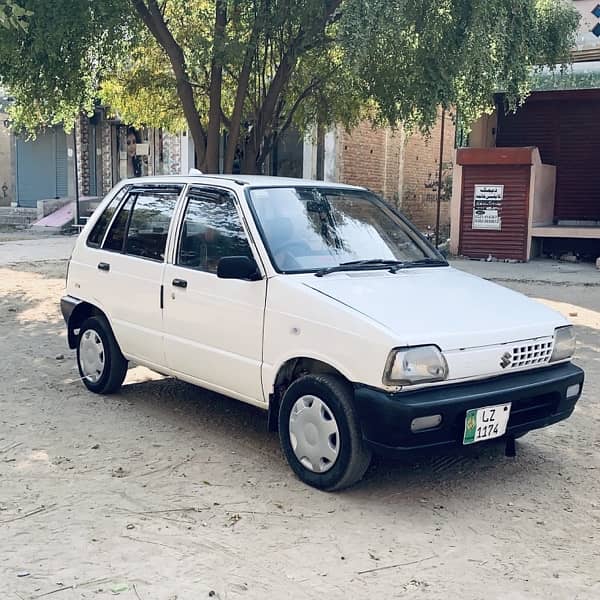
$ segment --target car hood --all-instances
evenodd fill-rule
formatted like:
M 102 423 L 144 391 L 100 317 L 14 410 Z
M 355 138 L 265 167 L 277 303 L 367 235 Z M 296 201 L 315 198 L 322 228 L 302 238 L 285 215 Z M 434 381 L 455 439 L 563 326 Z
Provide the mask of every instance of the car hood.
M 304 285 L 363 314 L 392 332 L 398 340 L 398 345 L 437 344 L 443 351 L 486 346 L 552 335 L 556 327 L 569 324 L 560 314 L 521 294 L 450 267 L 402 269 L 394 274 L 384 271 L 340 272 L 318 277 L 313 274 L 302 276 Z

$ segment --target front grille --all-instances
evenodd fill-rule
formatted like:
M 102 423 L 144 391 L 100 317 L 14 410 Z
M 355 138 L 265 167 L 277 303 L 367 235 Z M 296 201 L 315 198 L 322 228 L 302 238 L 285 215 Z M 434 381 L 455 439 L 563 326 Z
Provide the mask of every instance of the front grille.
M 522 342 L 517 346 L 513 347 L 511 359 L 510 368 L 518 368 L 533 365 L 544 364 L 549 362 L 553 348 L 553 340 L 551 339 L 548 341 L 536 341 Z

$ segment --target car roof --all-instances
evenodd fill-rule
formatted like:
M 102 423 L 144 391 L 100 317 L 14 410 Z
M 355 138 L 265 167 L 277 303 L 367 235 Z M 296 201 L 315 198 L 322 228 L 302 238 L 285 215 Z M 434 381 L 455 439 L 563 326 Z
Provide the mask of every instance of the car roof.
M 187 175 L 173 175 L 140 177 L 128 180 L 128 183 L 140 184 L 147 183 L 198 183 L 207 184 L 224 185 L 229 188 L 242 187 L 320 187 L 352 189 L 359 190 L 363 190 L 366 188 L 345 184 L 316 180 L 282 177 L 257 175 L 193 174 Z

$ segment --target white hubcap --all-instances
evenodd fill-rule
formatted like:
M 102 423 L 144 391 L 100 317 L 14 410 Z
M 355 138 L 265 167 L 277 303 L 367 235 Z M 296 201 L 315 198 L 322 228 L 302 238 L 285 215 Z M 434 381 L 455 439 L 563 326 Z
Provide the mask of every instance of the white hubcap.
M 79 354 L 81 369 L 85 378 L 92 383 L 97 383 L 103 374 L 105 363 L 105 354 L 103 344 L 101 339 L 96 331 L 89 329 L 84 332 L 81 336 L 79 348 Z
M 289 431 L 292 448 L 299 461 L 309 470 L 318 473 L 323 473 L 333 467 L 338 456 L 340 443 L 338 426 L 333 414 L 327 405 L 318 397 L 311 395 L 306 395 L 299 398 L 292 407 L 289 420 Z

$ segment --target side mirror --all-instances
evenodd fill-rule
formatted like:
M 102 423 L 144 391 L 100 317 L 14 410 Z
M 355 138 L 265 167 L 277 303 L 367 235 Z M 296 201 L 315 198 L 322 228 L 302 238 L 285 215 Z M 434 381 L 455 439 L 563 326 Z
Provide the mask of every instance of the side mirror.
M 253 281 L 261 279 L 261 275 L 255 260 L 246 256 L 230 256 L 221 258 L 218 262 L 217 267 L 217 277 L 225 279 L 235 279 Z

